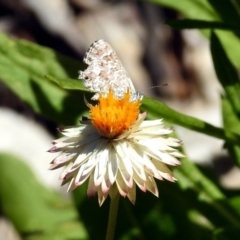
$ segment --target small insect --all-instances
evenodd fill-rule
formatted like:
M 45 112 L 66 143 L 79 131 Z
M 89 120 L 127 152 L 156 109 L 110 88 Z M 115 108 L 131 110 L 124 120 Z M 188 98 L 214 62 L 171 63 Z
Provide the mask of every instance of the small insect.
M 143 97 L 143 95 L 136 91 L 134 86 L 131 80 L 114 50 L 112 48 L 107 42 L 101 39 L 94 42 L 90 47 L 86 53 L 83 60 L 88 66 L 84 71 L 79 71 L 79 79 L 82 79 L 85 86 L 92 91 L 97 93 L 92 97 L 93 100 L 97 100 L 100 94 L 104 94 L 108 93 L 110 88 L 111 88 L 115 95 L 115 97 L 122 98 L 124 94 L 129 90 L 131 94 L 130 100 L 134 101 Z

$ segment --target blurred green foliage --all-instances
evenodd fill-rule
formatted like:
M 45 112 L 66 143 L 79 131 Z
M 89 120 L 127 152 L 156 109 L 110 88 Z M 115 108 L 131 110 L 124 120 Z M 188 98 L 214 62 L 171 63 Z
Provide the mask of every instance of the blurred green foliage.
M 174 169 L 174 174 L 178 180 L 177 184 L 166 182 L 158 182 L 160 195 L 159 199 L 148 193 L 137 192 L 137 199 L 135 207 L 127 199 L 121 199 L 115 239 L 160 239 L 164 240 L 183 239 L 238 239 L 240 232 L 240 191 L 227 191 L 221 188 L 212 174 L 200 169 L 187 159 L 182 159 L 182 166 Z M 168 122 L 224 140 L 226 148 L 237 166 L 240 166 L 239 134 L 240 130 L 239 116 L 240 112 L 240 88 L 237 70 L 240 66 L 240 41 L 239 37 L 240 21 L 240 1 L 218 0 L 151 0 L 152 3 L 177 10 L 185 19 L 180 20 L 168 19 L 167 24 L 176 29 L 199 29 L 209 39 L 212 58 L 217 76 L 224 90 L 222 98 L 222 109 L 223 127 L 219 128 L 195 118 L 184 115 L 170 108 L 163 103 L 153 99 L 145 98 L 142 105 L 142 110 L 147 111 L 150 118 L 163 118 Z M 109 199 L 100 209 L 96 198 L 87 199 L 86 194 L 86 185 L 73 191 L 73 200 L 66 200 L 61 196 L 46 189 L 37 182 L 30 170 L 16 157 L 5 153 L 0 155 L 0 202 L 1 212 L 13 222 L 23 239 L 103 239 L 106 233 Z M 75 125 L 86 109 L 82 94 L 87 92 L 83 87 L 81 81 L 75 80 L 79 69 L 84 68 L 80 63 L 59 54 L 51 50 L 23 40 L 12 40 L 4 34 L 0 34 L 0 78 L 16 95 L 36 112 L 55 122 L 59 125 Z

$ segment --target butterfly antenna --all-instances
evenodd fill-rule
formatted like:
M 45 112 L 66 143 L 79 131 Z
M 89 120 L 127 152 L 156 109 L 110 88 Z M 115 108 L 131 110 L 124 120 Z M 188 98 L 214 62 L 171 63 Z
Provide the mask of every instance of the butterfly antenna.
M 155 88 L 168 86 L 168 84 L 166 83 L 164 84 L 155 86 L 151 86 L 150 89 L 154 89 Z

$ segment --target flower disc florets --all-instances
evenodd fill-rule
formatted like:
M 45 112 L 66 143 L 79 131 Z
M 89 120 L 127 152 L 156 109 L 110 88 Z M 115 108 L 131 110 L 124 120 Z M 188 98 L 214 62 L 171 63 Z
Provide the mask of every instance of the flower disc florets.
M 96 106 L 90 105 L 90 118 L 92 123 L 102 136 L 111 139 L 116 139 L 131 128 L 131 126 L 135 123 L 137 119 L 139 114 L 140 100 L 130 101 L 131 96 L 129 90 L 122 99 L 119 99 L 114 96 L 113 92 L 110 91 L 107 97 L 100 95 L 99 102 Z

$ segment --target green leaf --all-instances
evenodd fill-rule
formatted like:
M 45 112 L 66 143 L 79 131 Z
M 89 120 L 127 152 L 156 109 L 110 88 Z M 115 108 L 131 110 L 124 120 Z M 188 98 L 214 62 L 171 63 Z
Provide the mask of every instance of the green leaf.
M 66 91 L 55 84 L 46 79 L 44 75 L 51 75 L 60 79 L 66 79 L 77 76 L 78 71 L 81 65 L 77 62 L 54 52 L 54 51 L 23 40 L 13 40 L 0 32 L 0 73 L 1 79 L 13 92 L 36 112 L 52 120 L 64 125 L 70 125 L 76 123 L 83 111 L 87 108 L 83 101 L 83 95 L 81 92 L 71 91 Z M 75 85 L 81 87 L 81 81 L 77 79 Z M 71 84 L 72 84 L 74 80 L 70 80 Z
M 180 113 L 172 109 L 163 103 L 157 100 L 146 97 L 143 100 L 142 107 L 141 107 L 143 111 L 147 111 L 148 115 L 151 117 L 163 118 L 170 123 L 176 124 L 187 128 L 193 130 L 210 135 L 211 136 L 216 137 L 222 139 L 227 139 L 231 142 L 236 143 L 240 141 L 240 136 L 233 134 L 230 132 L 225 132 L 222 128 L 215 127 L 210 124 L 198 119 Z M 79 88 L 78 83 L 75 87 L 75 80 L 62 79 L 58 79 L 48 75 L 48 79 L 58 84 L 62 87 L 68 89 Z M 87 90 L 83 88 L 85 91 Z
M 231 103 L 236 114 L 240 117 L 240 85 L 238 75 L 236 70 L 232 64 L 224 50 L 224 49 L 216 34 L 212 31 L 211 38 L 211 51 L 214 65 L 216 73 L 220 82 L 222 85 L 227 96 L 227 97 Z
M 238 30 L 240 29 L 240 25 L 237 23 L 233 24 L 229 24 L 224 22 L 212 21 L 201 20 L 191 19 L 186 19 L 182 20 L 168 20 L 164 23 L 174 28 L 179 30 L 184 29 L 213 29 L 232 30 Z
M 160 5 L 175 9 L 185 16 L 187 18 L 197 20 L 212 21 L 223 22 L 228 25 L 230 24 L 234 26 L 238 25 L 239 21 L 233 21 L 233 19 L 236 19 L 236 11 L 234 10 L 233 16 L 226 16 L 230 14 L 224 14 L 224 10 L 232 12 L 232 8 L 227 10 L 223 8 L 222 1 L 217 0 L 209 2 L 208 0 L 180 0 L 182 1 L 174 0 L 151 0 L 149 1 Z M 239 34 L 237 35 L 231 32 L 227 31 L 222 31 L 218 30 L 218 35 L 223 45 L 226 50 L 229 57 L 235 66 L 238 68 L 240 67 L 240 51 L 235 50 L 240 48 Z M 210 37 L 210 30 L 200 30 L 206 37 Z M 232 4 L 232 1 L 224 0 L 224 4 Z M 219 3 L 220 7 L 217 6 Z M 225 2 L 227 1 L 230 3 Z
M 0 199 L 2 212 L 10 219 L 21 234 L 27 236 L 27 239 L 56 239 L 53 237 L 60 236 L 57 239 L 87 239 L 87 233 L 83 224 L 78 221 L 78 214 L 71 200 L 64 198 L 58 194 L 50 191 L 42 186 L 35 178 L 33 174 L 25 164 L 19 158 L 12 155 L 2 153 L 0 156 L 0 173 L 1 177 L 0 188 Z
M 148 1 L 153 3 L 176 9 L 177 10 L 182 13 L 182 14 L 191 18 L 205 20 L 220 20 L 220 18 L 217 13 L 212 7 L 209 3 L 208 0 L 180 0 L 182 1 L 174 0 L 152 0 Z
M 228 200 L 227 196 L 221 191 L 219 186 L 210 178 L 212 175 L 208 176 L 201 171 L 198 166 L 188 159 L 183 157 L 181 160 L 181 165 L 173 169 L 174 176 L 179 180 L 177 182 L 183 191 L 187 191 L 189 190 L 194 191 L 197 195 L 198 201 L 208 205 L 201 206 L 201 214 L 211 222 L 207 224 L 208 228 L 212 228 L 213 225 L 222 226 L 224 220 L 232 225 L 239 227 L 240 225 L 240 216 L 239 212 L 236 213 L 235 205 L 231 204 Z M 212 212 L 212 214 L 208 214 L 210 208 Z M 181 147 L 181 152 L 185 153 L 184 151 Z M 176 137 L 174 132 L 173 137 L 178 138 Z
M 222 97 L 222 108 L 223 122 L 224 128 L 233 131 L 231 132 L 239 133 L 240 131 L 240 123 L 239 119 L 233 109 L 232 105 L 231 105 L 229 100 L 225 97 Z M 236 144 L 234 144 L 227 142 L 226 141 L 225 146 L 228 150 L 228 151 L 237 165 L 238 166 L 240 167 L 240 147 Z
M 172 109 L 160 101 L 145 97 L 143 101 L 142 107 L 141 107 L 143 111 L 147 111 L 149 116 L 152 117 L 163 118 L 167 121 L 171 123 L 179 125 L 187 128 L 193 130 L 210 135 L 211 136 L 216 137 L 222 139 L 227 139 L 233 143 L 239 142 L 240 136 L 232 134 L 231 132 L 225 132 L 222 128 L 215 127 L 210 124 L 196 118 L 185 115 L 178 112 Z M 64 88 L 70 89 L 77 87 L 71 83 L 68 79 L 64 79 L 60 80 L 51 76 L 48 76 L 48 79 L 55 82 L 60 85 Z M 72 82 L 76 82 L 73 79 Z
M 79 90 L 87 92 L 91 92 L 85 88 L 87 87 L 84 87 L 82 82 L 80 80 L 72 79 L 60 79 L 50 75 L 46 75 L 45 77 L 49 80 L 55 83 L 61 87 L 62 89 Z
M 230 199 L 230 201 L 232 205 L 233 207 L 234 205 L 234 207 L 238 213 L 239 215 L 240 213 L 240 198 L 239 194 L 235 196 Z
M 216 127 L 199 119 L 182 114 L 172 109 L 165 104 L 157 100 L 144 97 L 141 109 L 147 112 L 151 119 L 152 118 L 164 118 L 167 122 L 181 126 L 186 128 L 218 138 L 226 140 L 235 144 L 239 144 L 240 138 L 240 136 L 229 131 L 227 131 L 221 128 Z
M 233 6 L 233 1 L 225 0 L 208 0 L 208 1 L 219 15 L 220 15 L 222 20 L 227 23 L 235 25 L 237 23 L 239 23 L 240 19 L 240 17 L 234 5 Z
M 183 158 L 181 161 L 182 165 L 174 169 L 174 176 L 178 179 L 178 183 L 179 183 L 183 190 L 191 189 L 195 191 L 198 195 L 199 201 L 204 202 L 210 205 L 212 209 L 216 210 L 215 215 L 217 214 L 222 218 L 226 220 L 233 225 L 240 227 L 240 214 L 236 212 L 235 208 L 229 203 L 227 198 L 216 185 L 214 182 L 209 179 L 199 170 L 195 164 L 187 159 Z M 216 218 L 214 221 L 218 221 Z
M 217 229 L 213 232 L 213 239 L 218 240 L 229 240 L 233 239 L 231 240 L 237 239 L 239 238 L 240 232 L 239 228 L 233 227 L 234 226 L 230 226 L 228 227 L 224 227 Z

